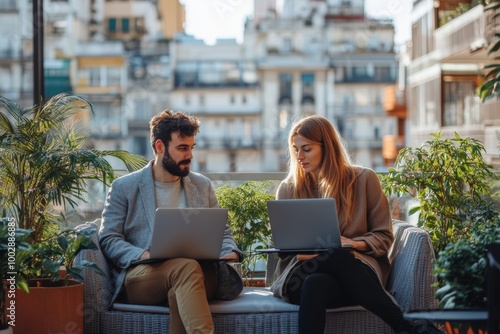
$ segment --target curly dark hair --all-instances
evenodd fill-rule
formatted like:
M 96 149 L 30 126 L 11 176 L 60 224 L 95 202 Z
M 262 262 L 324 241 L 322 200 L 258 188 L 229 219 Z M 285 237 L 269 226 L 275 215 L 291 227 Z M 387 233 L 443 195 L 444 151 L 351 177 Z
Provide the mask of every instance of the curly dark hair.
M 153 150 L 156 154 L 155 144 L 157 140 L 161 140 L 165 146 L 168 146 L 171 139 L 171 133 L 179 131 L 181 137 L 187 137 L 195 136 L 199 131 L 200 124 L 198 118 L 193 116 L 189 116 L 181 112 L 176 112 L 167 109 L 156 115 L 150 120 L 150 139 Z

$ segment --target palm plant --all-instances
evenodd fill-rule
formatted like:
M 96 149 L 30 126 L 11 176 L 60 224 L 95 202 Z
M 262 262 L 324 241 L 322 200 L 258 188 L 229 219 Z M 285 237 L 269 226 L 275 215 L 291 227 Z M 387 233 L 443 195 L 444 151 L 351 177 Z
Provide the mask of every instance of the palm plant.
M 479 97 L 484 101 L 485 101 L 496 96 L 500 96 L 500 63 L 494 63 L 483 67 L 487 72 L 483 79 L 485 80 L 479 88 L 478 93 Z M 488 54 L 491 55 L 497 54 L 496 55 L 493 59 L 500 60 L 500 56 L 498 54 L 500 50 L 500 34 L 497 29 L 490 43 Z M 485 7 L 485 11 L 493 11 L 492 18 L 491 17 L 492 22 L 497 22 L 500 18 L 500 0 L 491 0 L 487 6 Z
M 15 220 L 19 228 L 32 230 L 28 240 L 37 249 L 48 248 L 49 240 L 63 241 L 58 226 L 64 219 L 64 215 L 56 212 L 53 206 L 68 205 L 76 209 L 79 202 L 85 202 L 88 180 L 97 180 L 107 185 L 117 176 L 107 157 L 115 157 L 122 161 L 130 172 L 145 165 L 146 161 L 143 157 L 121 150 L 98 150 L 84 148 L 88 137 L 88 130 L 74 118 L 76 113 L 84 111 L 93 113 L 92 104 L 87 100 L 78 96 L 67 94 L 59 94 L 39 106 L 25 108 L 1 96 L 0 100 L 5 108 L 0 111 L 0 208 L 5 216 Z

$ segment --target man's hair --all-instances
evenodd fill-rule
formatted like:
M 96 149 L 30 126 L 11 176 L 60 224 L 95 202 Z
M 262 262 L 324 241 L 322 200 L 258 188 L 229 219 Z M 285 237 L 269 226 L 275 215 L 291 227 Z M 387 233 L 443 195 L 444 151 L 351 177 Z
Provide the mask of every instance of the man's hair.
M 167 148 L 168 146 L 173 132 L 179 132 L 180 137 L 191 137 L 196 135 L 199 131 L 200 124 L 198 118 L 193 116 L 189 116 L 181 112 L 176 112 L 167 109 L 156 115 L 150 120 L 150 139 L 153 150 L 156 154 L 155 142 L 160 139 Z

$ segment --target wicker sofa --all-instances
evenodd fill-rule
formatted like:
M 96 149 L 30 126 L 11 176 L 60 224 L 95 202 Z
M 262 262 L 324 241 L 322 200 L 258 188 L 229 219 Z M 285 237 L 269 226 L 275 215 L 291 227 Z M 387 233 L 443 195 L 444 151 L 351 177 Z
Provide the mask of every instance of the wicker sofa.
M 92 261 L 107 272 L 105 277 L 90 271 L 85 271 L 85 295 L 84 299 L 85 333 L 154 333 L 168 333 L 169 325 L 168 307 L 134 305 L 117 303 L 110 305 L 113 290 L 111 274 L 101 251 L 86 251 L 81 253 L 75 261 L 79 262 L 85 260 Z M 429 235 L 421 229 L 405 222 L 394 220 L 393 224 L 395 240 L 390 256 L 393 266 L 387 287 L 404 311 L 420 309 L 428 309 L 438 307 L 431 284 L 436 280 L 432 273 L 432 265 L 434 258 L 434 252 L 431 245 Z M 297 333 L 297 323 L 298 307 L 284 302 L 270 293 L 268 288 L 254 288 L 246 287 L 240 296 L 232 301 L 215 301 L 210 303 L 217 333 Z M 390 333 L 394 332 L 385 323 L 371 313 L 360 307 L 347 307 L 328 310 L 326 325 L 326 333 Z M 268 260 L 266 278 L 266 286 L 272 284 L 272 276 L 276 263 L 276 256 L 271 256 Z M 78 229 L 98 229 L 99 220 L 81 225 Z M 97 241 L 97 233 L 92 235 Z

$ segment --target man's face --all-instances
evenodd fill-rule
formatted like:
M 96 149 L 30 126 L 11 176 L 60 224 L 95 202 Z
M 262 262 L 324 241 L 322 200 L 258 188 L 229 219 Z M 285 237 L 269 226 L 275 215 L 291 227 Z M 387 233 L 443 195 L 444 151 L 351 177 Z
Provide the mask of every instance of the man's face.
M 188 175 L 190 170 L 190 164 L 193 157 L 192 151 L 195 145 L 195 138 L 187 136 L 182 138 L 179 136 L 179 132 L 174 132 L 171 136 L 171 140 L 167 147 L 165 147 L 165 152 L 162 159 L 162 164 L 164 169 L 169 173 L 173 175 L 183 177 Z

